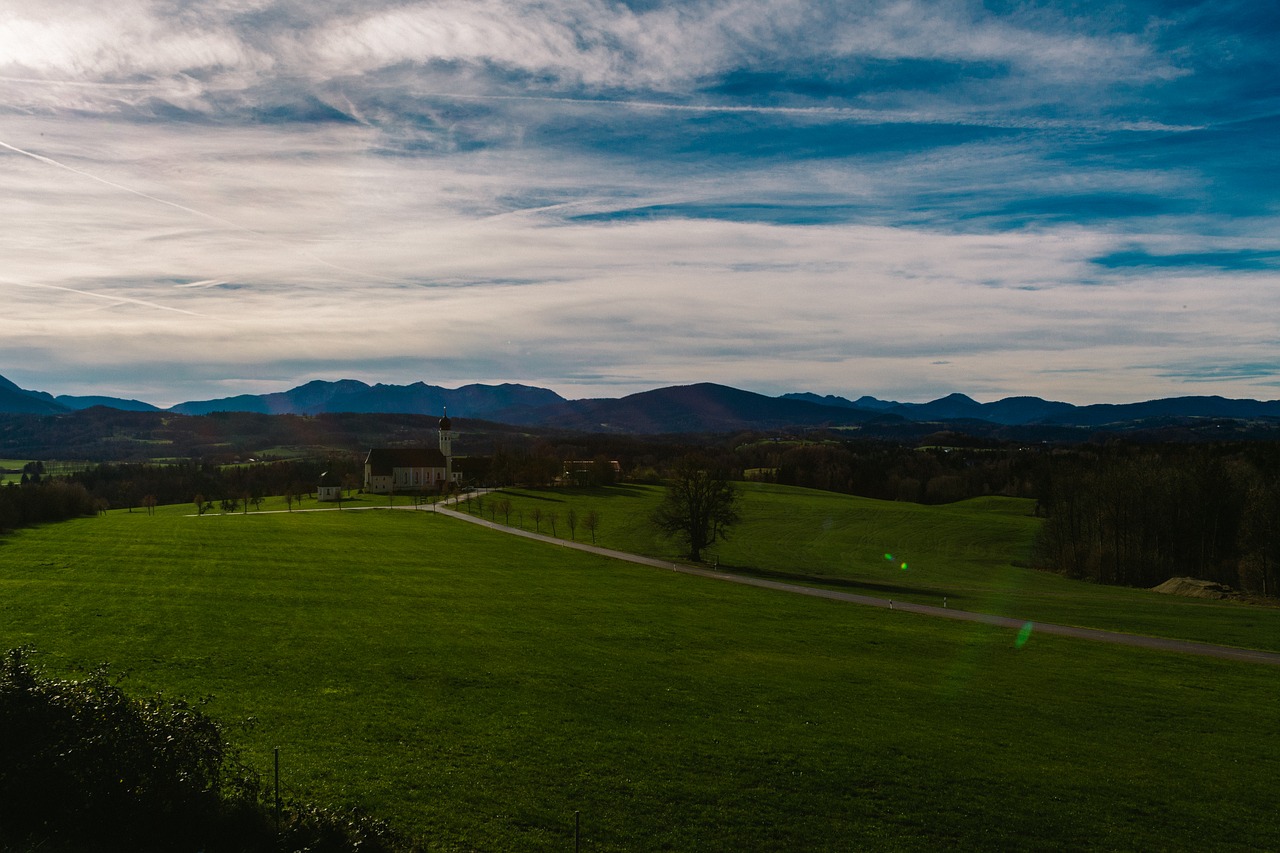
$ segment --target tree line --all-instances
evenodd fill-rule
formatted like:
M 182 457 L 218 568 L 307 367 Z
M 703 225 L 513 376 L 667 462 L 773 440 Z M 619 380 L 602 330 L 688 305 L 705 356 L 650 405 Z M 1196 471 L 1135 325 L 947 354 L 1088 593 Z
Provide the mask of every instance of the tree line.
M 1033 497 L 1043 452 L 1040 448 L 1004 447 L 950 434 L 930 436 L 922 447 L 881 441 L 828 439 L 801 443 L 754 439 L 738 445 L 733 452 L 739 466 L 753 479 L 887 500 L 940 504 L 990 494 Z
M 94 515 L 101 507 L 101 503 L 82 485 L 44 477 L 20 485 L 12 482 L 0 488 L 0 532 L 33 525 L 56 522 L 78 517 Z
M 92 515 L 107 508 L 149 511 L 158 505 L 191 503 L 199 495 L 201 503 L 235 508 L 276 494 L 298 498 L 314 495 L 320 474 L 328 469 L 352 489 L 360 487 L 363 463 L 354 454 L 324 460 L 304 459 L 236 466 L 190 461 L 167 464 L 103 463 L 58 476 L 34 472 L 20 484 L 10 483 L 0 488 L 0 531 Z
M 169 464 L 144 464 L 104 463 L 67 475 L 67 481 L 84 486 L 95 498 L 103 500 L 111 508 L 145 508 L 149 498 L 159 505 L 190 503 L 197 494 L 212 502 L 253 500 L 276 495 L 313 495 L 322 472 L 329 470 L 352 488 L 359 487 L 362 476 L 362 463 L 355 455 L 342 455 L 325 460 L 301 459 L 239 465 L 221 465 L 203 461 L 186 461 Z
M 1264 595 L 1275 595 L 1280 588 L 1280 452 L 1270 443 L 1233 446 L 1200 445 L 1108 446 L 1061 451 L 1047 459 L 1037 491 L 1038 511 L 1047 517 L 1038 537 L 1035 558 L 1037 565 L 1074 577 L 1110 584 L 1148 587 L 1178 576 L 1201 578 Z

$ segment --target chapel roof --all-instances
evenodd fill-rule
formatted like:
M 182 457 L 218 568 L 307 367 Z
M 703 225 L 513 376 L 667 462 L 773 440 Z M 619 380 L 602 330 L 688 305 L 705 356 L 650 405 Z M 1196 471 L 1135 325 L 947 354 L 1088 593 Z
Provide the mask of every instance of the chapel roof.
M 377 476 L 389 476 L 396 468 L 446 468 L 447 462 L 442 452 L 436 448 L 375 448 L 370 450 L 365 462 L 370 469 L 371 474 Z

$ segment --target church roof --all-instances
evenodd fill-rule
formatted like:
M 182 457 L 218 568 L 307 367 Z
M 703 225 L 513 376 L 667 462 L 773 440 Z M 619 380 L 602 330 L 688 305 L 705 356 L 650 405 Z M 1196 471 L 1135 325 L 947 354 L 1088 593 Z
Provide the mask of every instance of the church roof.
M 375 448 L 370 450 L 365 462 L 374 476 L 390 476 L 395 468 L 446 468 L 447 464 L 445 457 L 439 449 L 411 448 Z

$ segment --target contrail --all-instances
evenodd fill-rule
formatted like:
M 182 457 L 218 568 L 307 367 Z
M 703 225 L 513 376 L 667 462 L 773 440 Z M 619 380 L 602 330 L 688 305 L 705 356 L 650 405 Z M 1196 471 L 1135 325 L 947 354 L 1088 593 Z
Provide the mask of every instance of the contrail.
M 109 301 L 114 305 L 126 303 L 198 317 L 208 318 L 209 315 L 164 305 L 146 300 L 139 299 L 112 294 L 102 294 L 63 286 L 40 283 L 22 282 L 6 279 L 5 282 L 11 285 L 33 289 L 43 289 L 61 291 Z
M 636 109 L 714 113 L 751 113 L 774 114 L 825 115 L 841 116 L 852 118 L 884 120 L 884 114 L 869 110 L 845 107 L 805 107 L 712 105 L 678 104 L 656 101 L 578 98 L 555 96 L 468 94 L 440 92 L 420 92 L 419 96 L 464 100 L 521 101 L 564 103 L 582 105 L 622 106 Z
M 178 203 L 163 199 L 95 175 L 40 154 L 22 149 L 0 140 L 0 147 L 49 165 L 56 167 L 116 189 L 132 194 L 151 201 L 177 209 L 192 215 L 222 224 L 235 229 L 261 237 L 266 236 L 230 221 Z
M 230 220 L 179 203 L 155 196 L 82 170 L 46 156 L 17 147 L 0 140 L 0 147 L 43 163 L 72 173 L 110 187 L 218 224 L 267 242 L 280 242 L 270 235 L 247 227 Z M 293 252 L 314 262 L 340 272 L 397 283 L 401 280 L 341 266 L 319 257 L 306 250 L 291 246 Z
M 1056 128 L 1084 128 L 1155 132 L 1185 132 L 1206 129 L 1203 125 L 1169 125 L 1157 122 L 1107 122 L 1033 119 L 1021 120 L 991 116 L 953 116 L 911 112 L 889 112 L 850 107 L 799 107 L 743 105 L 687 104 L 640 100 L 576 98 L 556 96 L 471 94 L 439 92 L 419 92 L 420 97 L 464 100 L 548 102 L 590 106 L 595 105 L 624 107 L 641 110 L 705 113 L 777 115 L 825 117 L 881 124 L 946 124 L 1017 129 Z

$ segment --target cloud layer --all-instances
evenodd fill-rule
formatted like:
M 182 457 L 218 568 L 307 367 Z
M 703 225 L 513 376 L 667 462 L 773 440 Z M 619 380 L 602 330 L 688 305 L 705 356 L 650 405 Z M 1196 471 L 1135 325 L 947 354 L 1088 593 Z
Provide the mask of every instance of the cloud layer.
M 287 2 L 280 0 L 113 3 L 108 11 L 72 2 L 9 3 L 0 18 L 0 188 L 10 220 L 0 239 L 7 333 L 0 341 L 0 375 L 55 393 L 116 393 L 162 403 L 241 391 L 276 390 L 313 378 L 441 382 L 526 381 L 584 397 L 711 379 L 767 392 L 799 389 L 917 399 L 958 389 L 987 399 L 1019 392 L 1086 402 L 1191 393 L 1275 396 L 1277 268 L 1277 103 L 1276 16 L 1252 5 L 1062 4 L 723 2 Z

